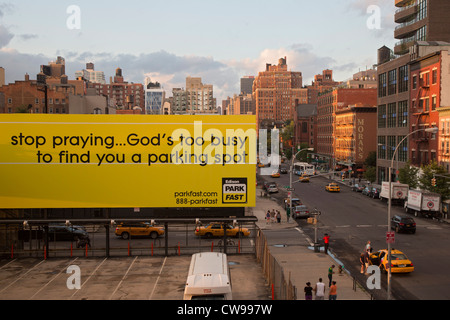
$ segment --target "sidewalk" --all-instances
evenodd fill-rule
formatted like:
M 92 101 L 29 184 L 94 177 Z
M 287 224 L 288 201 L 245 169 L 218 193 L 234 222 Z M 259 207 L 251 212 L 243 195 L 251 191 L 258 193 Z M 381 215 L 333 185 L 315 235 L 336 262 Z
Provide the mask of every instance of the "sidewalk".
M 272 255 L 278 262 L 282 262 L 286 278 L 290 277 L 293 284 L 297 289 L 297 300 L 304 300 L 304 294 L 303 290 L 306 285 L 306 282 L 310 282 L 313 289 L 320 277 L 326 288 L 325 295 L 325 299 L 328 300 L 328 278 L 327 273 L 328 269 L 331 265 L 335 265 L 333 279 L 336 283 L 337 287 L 337 300 L 371 300 L 370 295 L 362 289 L 359 285 L 354 283 L 353 278 L 345 271 L 339 274 L 339 261 L 333 259 L 332 253 L 324 254 L 323 250 L 319 253 L 314 251 L 311 240 L 306 236 L 294 221 L 288 222 L 284 208 L 270 198 L 265 198 L 257 195 L 256 204 L 256 208 L 249 208 L 249 213 L 258 218 L 257 224 L 266 237 L 270 245 L 270 251 Z M 271 230 L 282 230 L 285 229 L 297 230 L 300 240 L 304 241 L 304 245 L 298 245 L 298 239 L 295 239 L 297 245 L 282 247 L 272 246 L 278 244 L 271 241 Z M 269 209 L 279 210 L 282 215 L 281 223 L 273 223 L 267 224 L 265 219 L 266 213 Z

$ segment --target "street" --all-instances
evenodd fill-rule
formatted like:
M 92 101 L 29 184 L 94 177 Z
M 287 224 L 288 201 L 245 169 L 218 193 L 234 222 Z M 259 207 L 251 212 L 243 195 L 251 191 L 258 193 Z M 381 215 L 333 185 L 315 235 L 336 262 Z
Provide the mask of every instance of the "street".
M 362 283 L 366 283 L 366 276 L 360 274 L 359 256 L 366 244 L 370 240 L 374 251 L 387 248 L 386 241 L 387 223 L 387 204 L 377 199 L 373 199 L 359 193 L 352 191 L 350 187 L 341 184 L 341 193 L 329 193 L 325 191 L 325 186 L 330 182 L 328 175 L 324 177 L 313 177 L 309 183 L 295 183 L 293 197 L 298 197 L 311 209 L 317 208 L 321 213 L 318 226 L 318 238 L 320 242 L 326 232 L 331 236 L 330 249 L 337 259 L 343 263 L 346 269 Z M 450 294 L 446 288 L 450 285 L 446 266 L 450 264 L 450 258 L 446 253 L 450 244 L 449 233 L 450 225 L 423 218 L 410 216 L 415 219 L 417 226 L 417 234 L 396 234 L 393 248 L 403 251 L 413 263 L 416 270 L 410 274 L 392 274 L 392 297 L 401 300 L 410 299 L 437 300 L 450 298 Z M 289 174 L 284 174 L 279 178 L 263 177 L 268 181 L 274 181 L 279 185 L 280 193 L 270 195 L 280 200 L 288 196 L 285 187 L 289 185 Z M 309 237 L 314 242 L 314 228 L 304 219 L 298 219 L 298 224 Z M 402 208 L 393 206 L 391 215 L 398 214 L 406 215 Z M 386 287 L 387 277 L 382 273 L 382 288 Z M 298 177 L 294 176 L 293 181 L 298 181 Z

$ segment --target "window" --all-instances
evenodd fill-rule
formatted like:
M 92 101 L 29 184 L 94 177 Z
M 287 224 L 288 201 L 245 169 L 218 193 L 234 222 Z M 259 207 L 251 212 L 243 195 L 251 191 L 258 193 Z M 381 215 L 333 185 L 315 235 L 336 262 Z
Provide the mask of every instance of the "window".
M 413 90 L 417 89 L 417 76 L 415 75 L 414 74 L 412 84 L 412 88 Z
M 378 128 L 386 128 L 386 105 L 380 105 L 378 108 Z
M 384 136 L 379 136 L 378 139 L 378 159 L 386 159 L 386 137 Z
M 437 84 L 437 69 L 433 69 L 432 72 L 432 84 Z
M 388 95 L 396 94 L 397 88 L 397 70 L 395 69 L 388 72 L 388 83 L 389 81 L 388 90 Z
M 399 68 L 399 89 L 398 87 L 399 93 L 408 91 L 408 85 L 409 79 L 408 70 L 408 66 L 403 66 Z
M 12 104 L 13 101 L 12 98 L 8 98 L 8 104 Z
M 389 104 L 388 105 L 387 125 L 389 129 L 390 128 L 396 127 L 397 122 L 396 120 L 397 116 L 396 109 L 396 103 L 391 103 Z
M 394 154 L 395 148 L 396 150 L 396 136 L 388 136 L 387 139 L 387 144 L 388 142 L 387 149 L 387 156 L 388 160 L 392 159 Z
M 383 97 L 386 96 L 387 80 L 387 78 L 386 73 L 384 73 L 379 75 L 379 83 L 378 87 L 379 93 L 378 92 L 379 97 Z
M 398 127 L 407 127 L 408 125 L 408 101 L 400 101 L 398 104 Z
M 428 0 L 419 0 L 418 7 L 418 20 L 422 20 L 426 18 L 427 16 L 427 4 Z
M 437 97 L 438 96 L 434 95 L 432 97 L 432 110 L 436 110 L 437 104 Z
M 403 162 L 407 162 L 408 158 L 408 139 L 404 139 L 406 140 L 402 142 L 398 150 L 398 161 Z M 405 137 L 406 136 L 399 136 L 399 141 L 402 141 Z

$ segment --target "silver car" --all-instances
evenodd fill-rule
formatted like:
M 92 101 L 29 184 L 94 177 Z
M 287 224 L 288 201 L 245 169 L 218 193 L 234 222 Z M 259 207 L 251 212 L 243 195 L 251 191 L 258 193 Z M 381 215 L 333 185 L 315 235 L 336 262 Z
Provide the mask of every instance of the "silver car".
M 305 205 L 298 205 L 300 206 L 296 206 L 294 210 L 292 215 L 293 219 L 302 218 L 306 218 L 310 217 L 310 213 L 308 207 Z

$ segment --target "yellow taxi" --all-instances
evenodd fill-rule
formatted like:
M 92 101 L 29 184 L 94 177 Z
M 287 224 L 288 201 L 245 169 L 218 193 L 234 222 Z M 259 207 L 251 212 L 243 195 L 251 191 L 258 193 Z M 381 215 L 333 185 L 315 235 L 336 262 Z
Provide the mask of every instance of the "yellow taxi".
M 272 178 L 280 178 L 280 172 L 276 171 L 274 171 L 271 175 Z
M 414 271 L 414 266 L 413 264 L 404 253 L 395 249 L 391 249 L 391 273 L 410 273 Z M 388 261 L 388 249 L 383 249 L 369 255 L 369 264 L 374 265 L 378 265 L 382 271 L 387 272 L 388 266 L 389 266 Z
M 340 188 L 338 184 L 336 183 L 331 183 L 329 184 L 325 187 L 325 189 L 326 191 L 331 192 L 340 192 Z
M 224 237 L 224 229 L 225 223 L 211 223 L 206 226 L 197 226 L 195 230 L 195 235 L 197 236 L 210 238 L 213 237 Z M 227 236 L 234 237 L 247 237 L 250 235 L 250 231 L 246 228 L 235 227 L 229 224 L 226 224 L 227 232 Z
M 305 175 L 300 176 L 299 181 L 303 183 L 307 183 L 311 181 L 310 180 L 309 176 L 304 174 Z
M 149 237 L 155 239 L 160 236 L 164 235 L 165 232 L 163 227 L 156 227 L 146 222 L 125 222 L 118 224 L 115 230 L 115 235 L 125 240 L 129 239 L 131 235 L 131 237 Z

